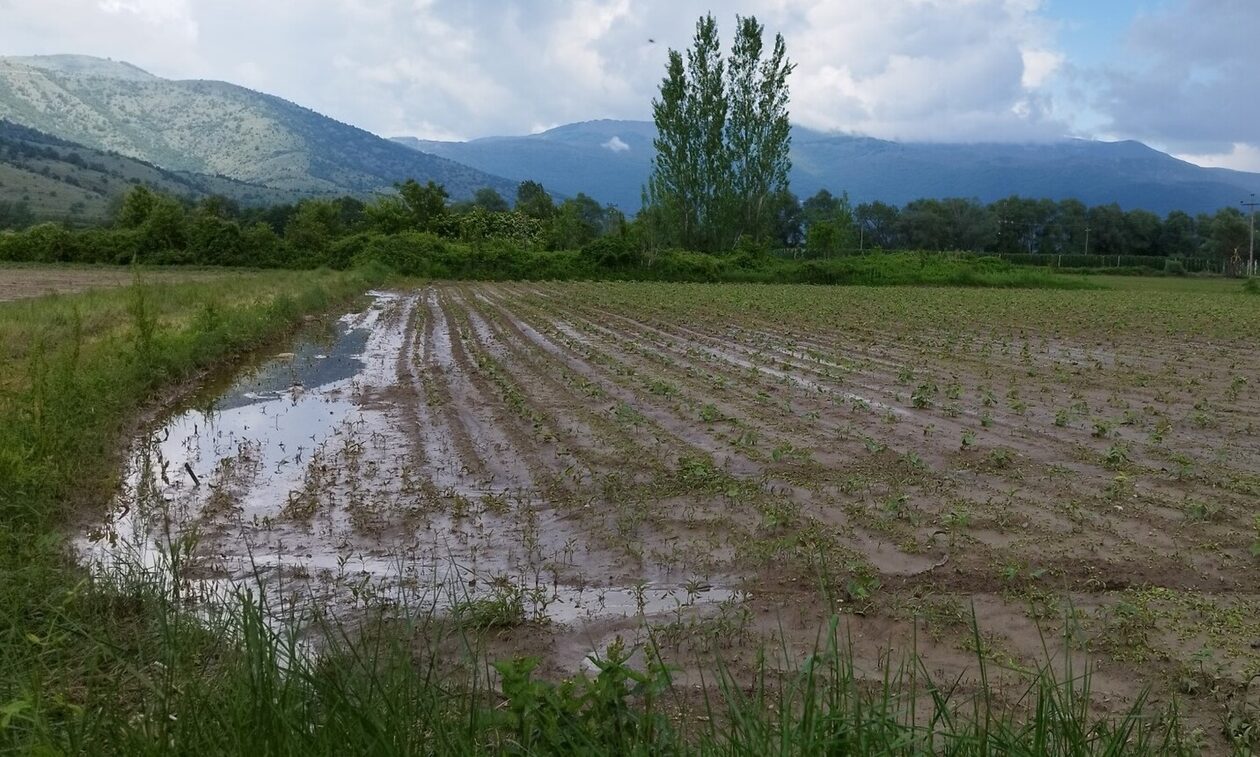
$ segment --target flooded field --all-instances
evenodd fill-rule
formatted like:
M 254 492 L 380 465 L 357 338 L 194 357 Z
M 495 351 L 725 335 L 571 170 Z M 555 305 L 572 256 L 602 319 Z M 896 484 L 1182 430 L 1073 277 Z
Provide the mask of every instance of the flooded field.
M 1189 342 L 1175 313 L 1133 307 L 1125 323 L 1071 310 L 1093 294 L 573 284 L 468 284 L 374 293 L 370 307 L 342 318 L 329 334 L 309 335 L 151 428 L 135 444 L 122 490 L 108 518 L 80 538 L 83 553 L 96 566 L 178 564 L 190 592 L 208 602 L 227 586 L 249 584 L 278 597 L 315 602 L 347 617 L 369 602 L 401 603 L 484 624 L 502 651 L 540 655 L 553 673 L 570 673 L 618 636 L 640 643 L 650 635 L 674 663 L 689 671 L 718 659 L 738 670 L 763 649 L 803 658 L 832 614 L 840 613 L 863 672 L 873 676 L 913 648 L 931 671 L 973 680 L 977 650 L 1013 675 L 1049 655 L 1091 667 L 1099 701 L 1124 709 L 1151 683 L 1156 703 L 1179 691 L 1205 712 L 1251 705 L 1250 678 L 1260 672 L 1258 385 L 1255 351 L 1226 324 Z M 1044 320 L 1006 327 L 999 319 L 1033 296 L 1062 302 L 1036 304 Z

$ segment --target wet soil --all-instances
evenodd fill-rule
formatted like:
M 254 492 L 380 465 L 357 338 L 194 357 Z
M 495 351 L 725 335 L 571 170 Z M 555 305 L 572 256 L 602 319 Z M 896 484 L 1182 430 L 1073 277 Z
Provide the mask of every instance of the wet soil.
M 124 487 L 109 518 L 81 541 L 85 555 L 96 565 L 178 566 L 184 579 L 210 595 L 246 581 L 279 596 L 311 598 L 345 617 L 382 598 L 458 618 L 496 618 L 495 651 L 539 655 L 553 674 L 581 671 L 587 655 L 618 638 L 655 641 L 688 676 L 719 657 L 734 671 L 751 670 L 759 649 L 774 649 L 782 666 L 811 652 L 830 615 L 838 613 L 862 669 L 878 680 L 890 655 L 917 651 L 929 671 L 975 683 L 978 652 L 1014 681 L 1044 663 L 1089 668 L 1099 706 L 1120 712 L 1150 686 L 1155 706 L 1181 696 L 1203 724 L 1234 710 L 1260 667 L 1260 601 L 1253 548 L 1260 483 L 1260 372 L 1248 346 L 1220 339 L 1190 347 L 1173 336 L 972 327 L 909 330 L 896 323 L 841 323 L 805 331 L 779 319 L 607 302 L 596 285 L 468 284 L 376 293 L 368 310 L 343 317 L 331 338 L 304 342 L 159 423 L 137 441 Z

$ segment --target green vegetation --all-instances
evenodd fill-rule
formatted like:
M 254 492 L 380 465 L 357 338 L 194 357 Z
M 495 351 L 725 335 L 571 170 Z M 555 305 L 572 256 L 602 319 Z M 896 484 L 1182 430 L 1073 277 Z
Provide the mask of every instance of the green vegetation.
M 242 208 L 214 196 L 189 208 L 172 198 L 138 186 L 123 199 L 112 227 L 72 231 L 53 224 L 40 224 L 21 232 L 0 234 L 0 261 L 29 262 L 184 264 L 342 270 L 374 261 L 404 275 L 446 279 L 604 279 L 891 285 L 1092 288 L 1091 282 L 975 256 L 898 253 L 799 260 L 774 257 L 752 246 L 737 254 L 717 255 L 654 247 L 646 240 L 652 234 L 643 223 L 628 223 L 616 210 L 603 208 L 582 194 L 556 205 L 537 184 L 522 183 L 517 205 L 528 210 L 492 211 L 493 199 L 484 193 L 480 202 L 449 206 L 440 184 L 401 183 L 398 192 L 366 205 L 351 198 L 303 201 L 295 205 L 260 209 Z

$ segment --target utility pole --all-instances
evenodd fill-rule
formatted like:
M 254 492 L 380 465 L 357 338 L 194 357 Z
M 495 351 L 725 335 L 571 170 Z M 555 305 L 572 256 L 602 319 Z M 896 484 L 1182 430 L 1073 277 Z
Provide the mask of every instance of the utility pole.
M 1090 227 L 1086 225 L 1085 230 L 1085 249 L 1084 254 L 1087 255 L 1089 254 L 1089 241 Z
M 1250 193 L 1250 201 L 1244 201 L 1239 204 L 1250 209 L 1250 229 L 1249 252 L 1247 268 L 1247 276 L 1254 276 L 1256 272 L 1254 255 L 1255 251 L 1255 209 L 1260 203 L 1255 201 L 1256 193 Z

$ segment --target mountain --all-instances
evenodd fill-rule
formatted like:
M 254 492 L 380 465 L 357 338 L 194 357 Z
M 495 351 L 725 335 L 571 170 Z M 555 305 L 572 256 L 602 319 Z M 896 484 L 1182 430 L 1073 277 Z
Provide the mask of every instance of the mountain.
M 793 132 L 791 185 L 802 199 L 825 187 L 834 193 L 846 190 L 855 203 L 879 200 L 900 205 L 922 197 L 974 197 L 986 203 L 1012 195 L 1059 199 L 1074 197 L 1090 205 L 1117 203 L 1126 209 L 1141 208 L 1163 214 L 1178 208 L 1192 213 L 1215 211 L 1260 190 L 1260 175 L 1192 165 L 1138 143 L 1071 140 L 1033 144 L 969 144 L 903 143 L 795 128 Z M 568 125 L 530 136 L 482 138 L 466 142 L 443 142 L 398 138 L 401 144 L 516 180 L 532 179 L 561 194 L 586 193 L 631 212 L 639 207 L 641 189 L 650 171 L 655 130 L 650 122 L 603 120 Z
M 105 220 L 111 204 L 136 185 L 144 185 L 170 195 L 195 200 L 212 195 L 224 196 L 244 205 L 268 205 L 295 201 L 301 196 L 296 192 L 240 182 L 222 177 L 168 171 L 136 159 L 87 147 L 0 119 L 0 203 L 23 204 L 37 219 L 55 219 L 81 223 Z
M 470 197 L 477 188 L 490 186 L 506 194 L 515 192 L 515 183 L 437 156 L 420 153 L 284 100 L 221 81 L 168 81 L 125 63 L 83 56 L 0 57 L 0 117 L 72 142 L 142 160 L 171 171 L 225 176 L 244 182 L 308 194 L 368 194 L 391 190 L 394 183 L 409 178 L 442 182 L 454 198 Z

